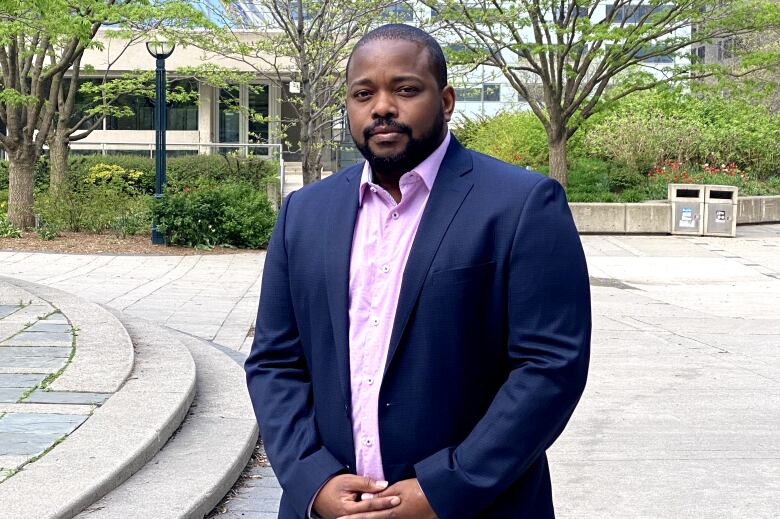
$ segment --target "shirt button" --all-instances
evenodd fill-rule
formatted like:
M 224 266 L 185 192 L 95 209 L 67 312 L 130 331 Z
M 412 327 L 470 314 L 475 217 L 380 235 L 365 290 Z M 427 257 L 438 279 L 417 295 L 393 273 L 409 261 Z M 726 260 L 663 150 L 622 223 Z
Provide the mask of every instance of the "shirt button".
M 390 271 L 390 268 L 388 264 L 386 264 L 381 267 L 382 272 L 387 273 Z
M 374 381 L 373 377 L 369 377 L 371 376 L 367 377 L 366 376 L 366 381 L 369 385 L 373 385 Z
M 378 192 L 377 191 L 377 189 L 376 188 L 372 186 L 371 188 L 370 186 L 370 191 L 374 193 Z
M 372 326 L 378 326 L 379 322 L 379 319 L 377 318 L 372 318 L 371 321 L 370 320 Z
M 397 212 L 393 212 L 392 214 L 392 218 L 397 220 L 399 217 L 399 213 Z
M 364 438 L 363 441 L 364 445 L 369 447 L 373 445 L 373 440 L 370 438 Z

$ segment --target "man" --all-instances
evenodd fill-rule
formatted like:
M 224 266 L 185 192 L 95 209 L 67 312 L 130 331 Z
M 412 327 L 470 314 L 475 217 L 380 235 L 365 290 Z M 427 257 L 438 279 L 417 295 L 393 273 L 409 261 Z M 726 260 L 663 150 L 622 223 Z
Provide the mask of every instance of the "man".
M 446 129 L 456 102 L 453 88 L 447 84 L 445 59 L 437 42 L 421 30 L 393 23 L 374 30 L 359 40 L 347 66 L 347 110 L 352 137 L 367 161 L 289 195 L 281 208 L 266 258 L 255 339 L 246 364 L 248 386 L 269 457 L 284 491 L 278 517 L 419 518 L 553 518 L 550 478 L 545 451 L 564 428 L 585 386 L 590 338 L 589 283 L 583 252 L 562 188 L 554 181 L 464 149 Z

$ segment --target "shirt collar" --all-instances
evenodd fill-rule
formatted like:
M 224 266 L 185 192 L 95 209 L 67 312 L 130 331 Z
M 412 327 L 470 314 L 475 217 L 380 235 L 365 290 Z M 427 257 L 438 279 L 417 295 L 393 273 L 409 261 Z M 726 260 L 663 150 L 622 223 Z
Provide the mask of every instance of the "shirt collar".
M 448 129 L 444 141 L 424 160 L 416 167 L 411 170 L 417 173 L 423 181 L 429 191 L 431 190 L 448 147 L 451 140 L 451 134 Z M 362 205 L 365 190 L 372 184 L 372 174 L 369 162 L 365 160 L 362 172 L 361 181 L 359 188 L 359 205 Z

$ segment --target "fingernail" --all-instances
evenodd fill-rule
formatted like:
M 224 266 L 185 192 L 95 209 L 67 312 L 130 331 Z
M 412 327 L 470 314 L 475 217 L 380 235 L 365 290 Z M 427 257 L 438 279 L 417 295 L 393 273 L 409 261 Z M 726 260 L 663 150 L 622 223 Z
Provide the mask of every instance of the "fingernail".
M 396 506 L 400 504 L 400 498 L 396 496 L 395 496 L 390 499 L 390 503 L 392 506 Z
M 361 500 L 365 500 L 372 499 L 376 496 L 375 495 L 371 493 L 362 493 L 361 496 Z
M 388 481 L 377 481 L 376 484 L 377 487 L 384 489 L 388 487 Z

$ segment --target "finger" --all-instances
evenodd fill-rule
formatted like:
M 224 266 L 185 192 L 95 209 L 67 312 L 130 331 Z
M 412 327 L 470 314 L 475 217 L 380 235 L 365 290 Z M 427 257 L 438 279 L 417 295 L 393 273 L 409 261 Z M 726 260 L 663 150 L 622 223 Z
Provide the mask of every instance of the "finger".
M 355 514 L 359 514 L 383 511 L 391 509 L 397 506 L 401 503 L 400 497 L 396 496 L 381 498 L 375 498 L 353 503 L 346 503 L 344 506 L 345 510 L 350 517 Z
M 371 493 L 362 493 L 360 497 L 362 501 L 363 500 L 372 499 L 377 496 L 376 495 Z
M 372 494 L 380 492 L 388 487 L 388 481 L 375 481 L 369 477 L 359 476 L 350 476 L 349 478 L 344 480 L 342 488 L 346 491 L 360 493 L 370 493 Z

